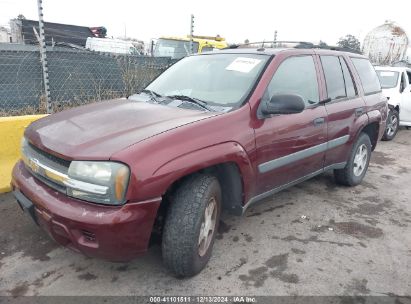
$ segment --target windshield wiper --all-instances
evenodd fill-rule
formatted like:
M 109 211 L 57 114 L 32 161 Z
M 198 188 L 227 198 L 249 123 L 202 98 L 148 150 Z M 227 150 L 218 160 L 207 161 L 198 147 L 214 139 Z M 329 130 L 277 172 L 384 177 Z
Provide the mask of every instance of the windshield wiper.
M 153 100 L 158 103 L 162 102 L 157 98 L 159 98 L 163 97 L 162 95 L 154 91 L 145 89 L 140 92 L 143 93 L 147 94 L 151 96 L 151 100 Z
M 211 112 L 214 112 L 215 110 L 209 107 L 206 102 L 196 98 L 191 97 L 184 95 L 171 95 L 166 97 L 171 99 L 175 99 L 192 103 L 197 105 Z

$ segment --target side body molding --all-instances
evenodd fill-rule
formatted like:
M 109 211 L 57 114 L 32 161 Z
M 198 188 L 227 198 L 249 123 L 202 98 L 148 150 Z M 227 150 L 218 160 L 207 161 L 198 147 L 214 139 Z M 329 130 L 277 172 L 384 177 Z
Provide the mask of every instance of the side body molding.
M 258 169 L 259 173 L 264 173 L 281 167 L 303 159 L 314 155 L 318 153 L 321 153 L 347 143 L 349 139 L 349 134 L 344 136 L 340 137 L 318 145 L 309 148 L 301 151 L 275 159 L 269 161 L 258 165 Z

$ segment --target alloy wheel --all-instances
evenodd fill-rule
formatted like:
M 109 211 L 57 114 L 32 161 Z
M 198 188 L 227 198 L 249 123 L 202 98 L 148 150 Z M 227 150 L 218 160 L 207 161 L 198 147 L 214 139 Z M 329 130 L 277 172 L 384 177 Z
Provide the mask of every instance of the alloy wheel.
M 355 176 L 360 176 L 364 171 L 367 165 L 368 157 L 368 150 L 366 145 L 364 144 L 363 144 L 359 146 L 356 152 L 354 159 L 354 165 L 353 172 Z
M 206 207 L 204 212 L 203 221 L 201 225 L 198 243 L 198 250 L 200 256 L 204 256 L 207 252 L 213 238 L 214 232 L 216 227 L 217 209 L 217 203 L 215 197 L 211 197 Z
M 392 136 L 394 135 L 398 127 L 398 120 L 396 116 L 395 115 L 391 115 L 387 123 L 386 132 L 387 136 L 391 137 Z

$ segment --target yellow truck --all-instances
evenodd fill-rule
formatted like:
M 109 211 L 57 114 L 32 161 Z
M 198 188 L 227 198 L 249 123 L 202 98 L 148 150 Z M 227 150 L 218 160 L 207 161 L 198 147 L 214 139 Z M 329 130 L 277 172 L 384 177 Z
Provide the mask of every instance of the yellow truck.
M 192 36 L 188 35 L 184 37 L 162 37 L 158 39 L 154 49 L 153 55 L 156 57 L 170 57 L 173 59 L 179 59 L 188 55 L 191 53 L 190 48 L 190 42 Z M 228 45 L 224 38 L 217 35 L 216 37 L 208 36 L 198 36 L 192 35 L 193 45 L 193 53 L 201 53 L 214 50 L 228 47 Z

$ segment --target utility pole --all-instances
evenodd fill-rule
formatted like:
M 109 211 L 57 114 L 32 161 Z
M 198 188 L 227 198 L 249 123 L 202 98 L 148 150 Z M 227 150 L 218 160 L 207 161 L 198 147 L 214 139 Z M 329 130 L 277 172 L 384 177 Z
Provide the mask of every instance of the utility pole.
M 277 35 L 277 30 L 274 31 L 273 48 L 274 47 L 276 47 Z
M 42 4 L 42 0 L 37 0 L 38 7 L 39 25 L 39 35 L 40 53 L 40 57 L 42 65 L 43 75 L 43 79 L 45 91 L 46 103 L 47 113 L 50 114 L 52 113 L 52 107 L 50 93 L 49 79 L 48 70 L 46 50 L 46 45 L 44 29 L 43 10 Z
M 190 51 L 192 55 L 194 52 L 193 36 L 194 32 L 194 15 L 192 14 L 191 13 L 190 29 Z

